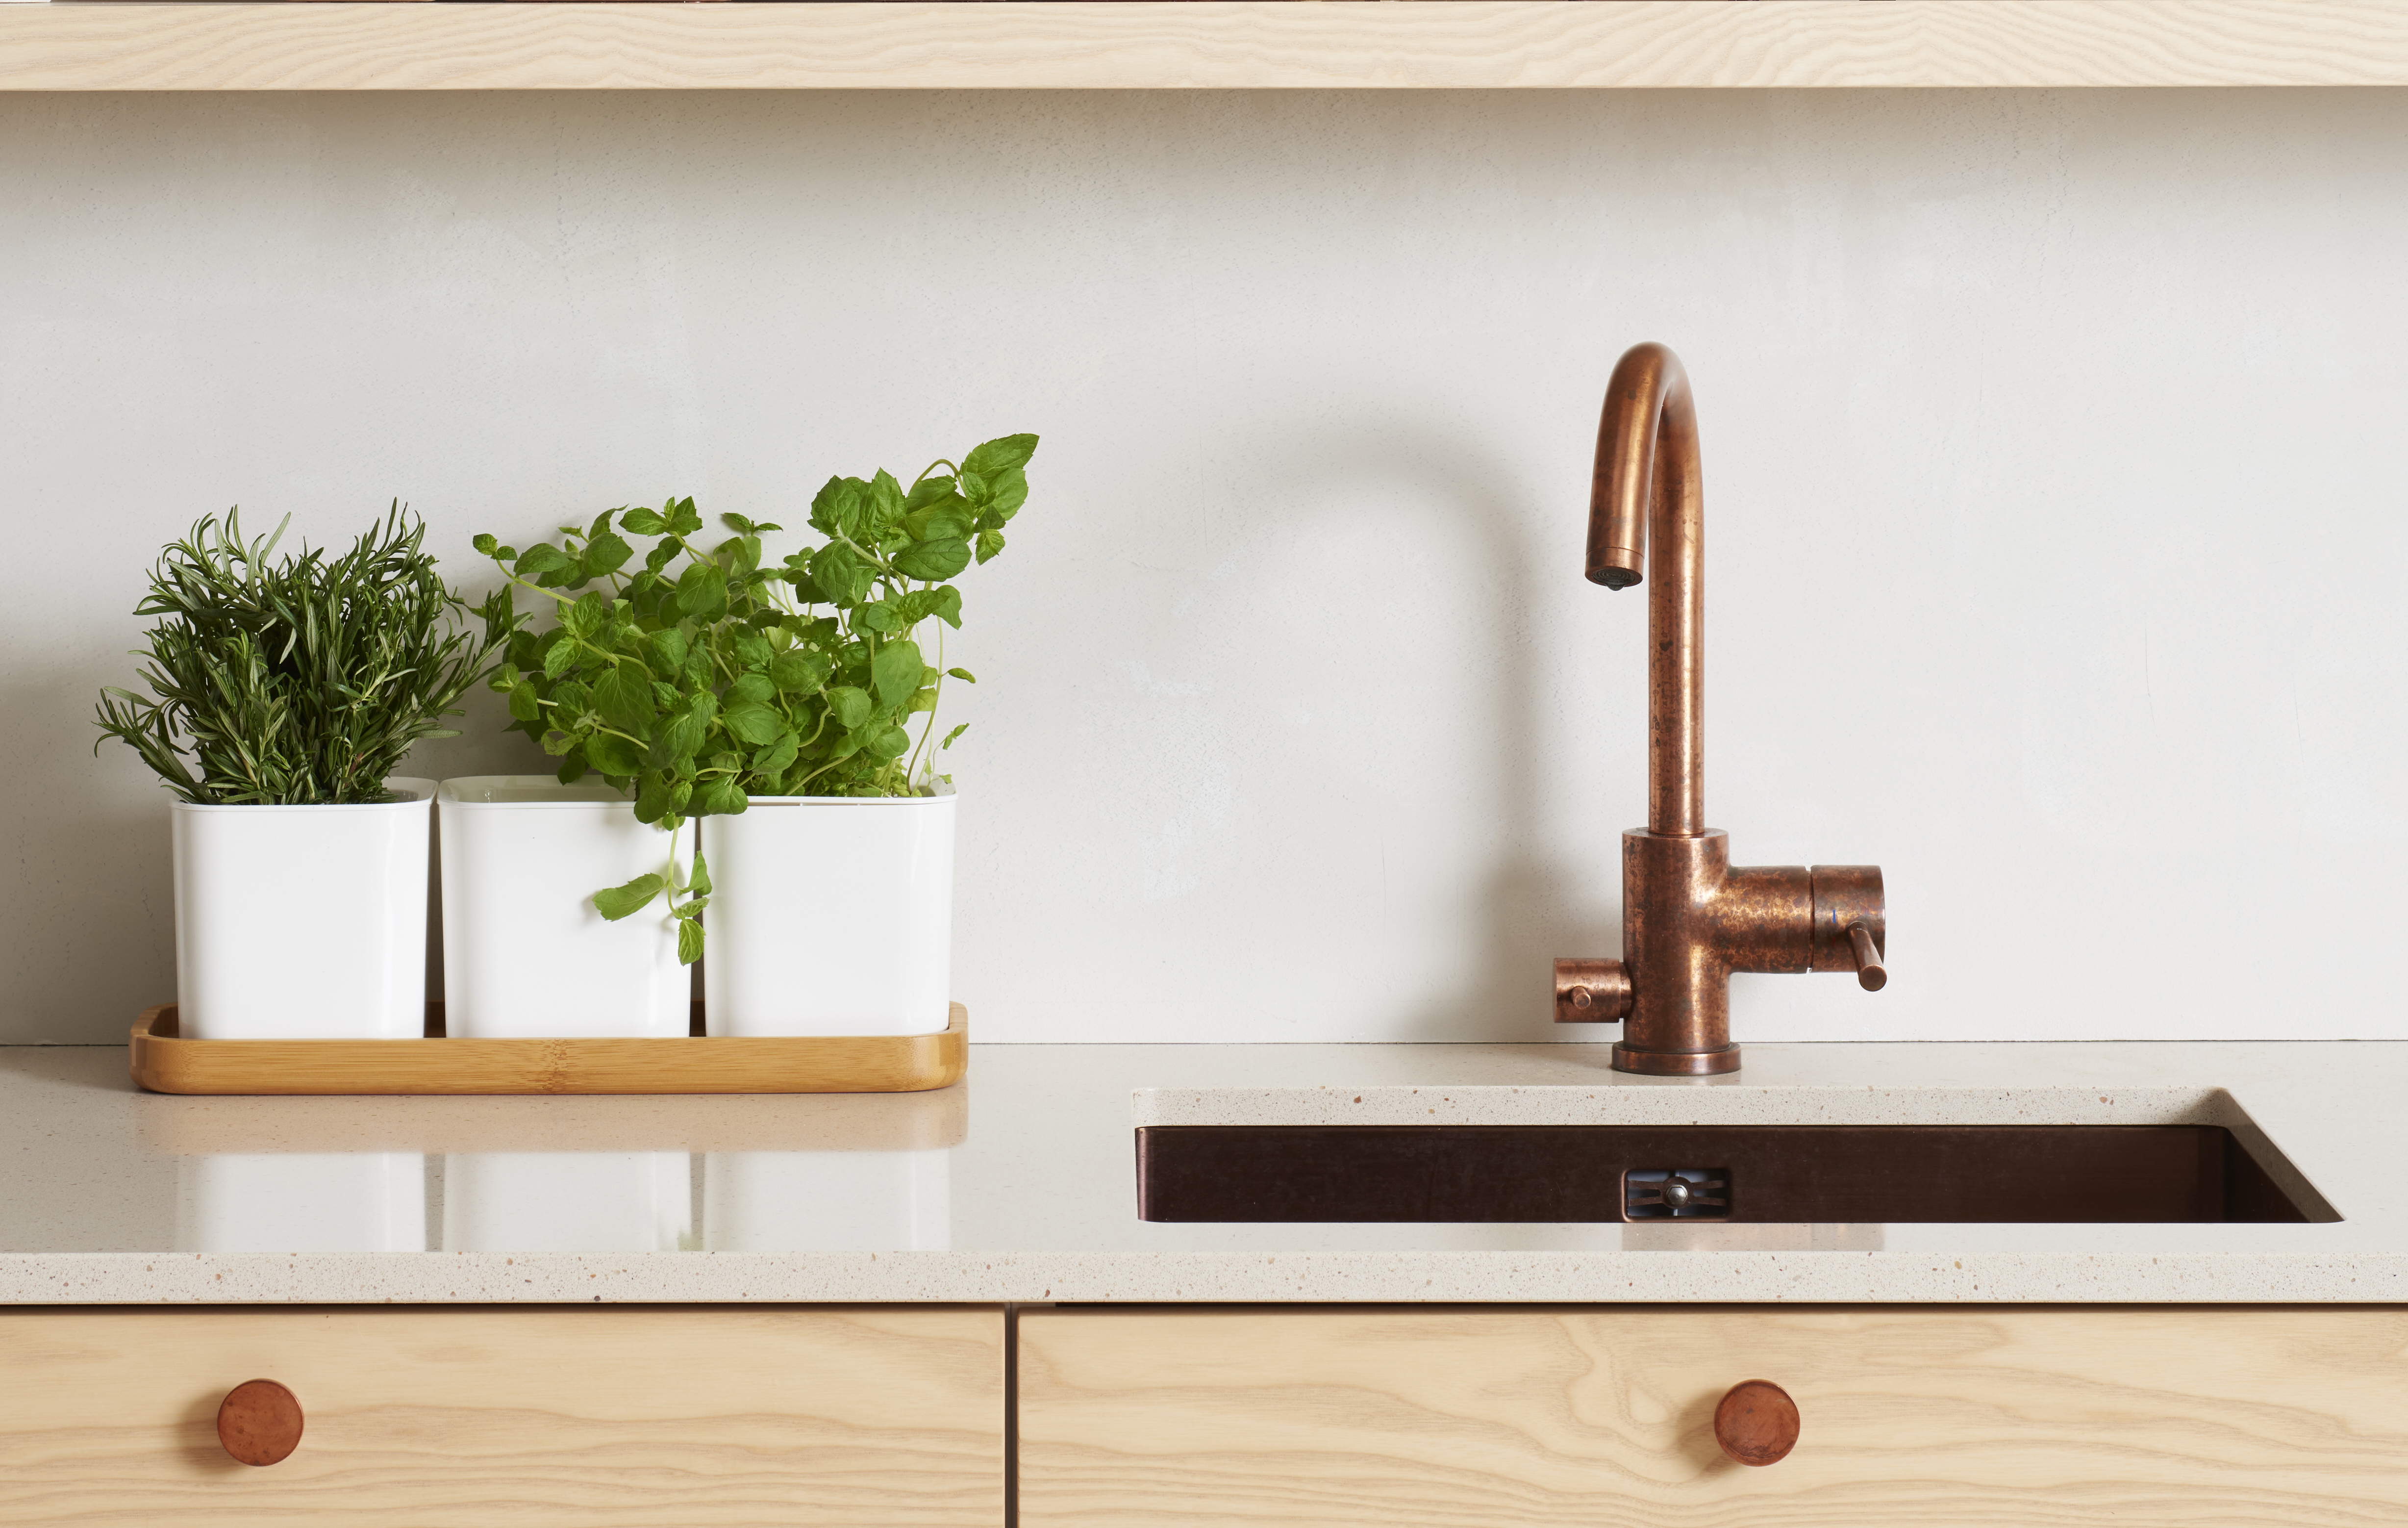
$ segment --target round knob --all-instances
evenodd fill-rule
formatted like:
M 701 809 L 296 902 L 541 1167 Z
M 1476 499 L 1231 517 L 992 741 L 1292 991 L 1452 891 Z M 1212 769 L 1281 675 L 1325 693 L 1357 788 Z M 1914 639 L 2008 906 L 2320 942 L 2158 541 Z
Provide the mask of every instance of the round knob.
M 304 1420 L 301 1406 L 292 1391 L 278 1381 L 255 1378 L 237 1386 L 225 1396 L 218 1412 L 217 1428 L 220 1440 L 230 1456 L 245 1465 L 263 1466 L 275 1464 L 294 1453 L 303 1434 Z
M 1799 1412 L 1791 1397 L 1778 1386 L 1762 1379 L 1750 1379 L 1733 1387 L 1720 1401 L 1714 1415 L 1714 1434 L 1725 1454 L 1742 1465 L 1761 1467 L 1777 1463 L 1790 1452 L 1799 1436 Z

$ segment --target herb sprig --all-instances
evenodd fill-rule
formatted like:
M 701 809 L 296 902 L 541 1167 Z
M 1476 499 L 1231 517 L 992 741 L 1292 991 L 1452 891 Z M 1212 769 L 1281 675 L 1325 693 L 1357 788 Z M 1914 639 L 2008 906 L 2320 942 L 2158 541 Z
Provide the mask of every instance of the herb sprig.
M 152 694 L 104 687 L 96 719 L 103 734 L 127 742 L 181 800 L 195 804 L 338 804 L 385 801 L 385 781 L 416 742 L 458 734 L 441 724 L 469 687 L 486 675 L 512 624 L 506 596 L 486 601 L 482 634 L 466 627 L 465 602 L 445 586 L 422 543 L 425 527 L 394 502 L 384 519 L 338 557 L 315 548 L 271 561 L 291 516 L 270 536 L 245 542 L 236 508 L 221 524 L 209 515 L 162 553 L 136 614 L 162 617 L 148 632 L 141 677 Z
M 538 632 L 522 616 L 492 686 L 507 696 L 513 725 L 556 757 L 564 784 L 594 772 L 634 796 L 637 818 L 676 833 L 689 818 L 743 813 L 750 796 L 895 797 L 931 789 L 937 755 L 952 746 L 967 724 L 932 742 L 944 681 L 976 682 L 966 669 L 943 667 L 943 627 L 961 627 L 962 598 L 950 580 L 1003 552 L 1005 527 L 1025 501 L 1034 434 L 990 440 L 955 461 L 939 459 L 906 488 L 891 474 L 829 480 L 813 500 L 809 523 L 825 541 L 766 565 L 763 539 L 783 527 L 728 513 L 719 519 L 731 535 L 710 545 L 692 497 L 609 512 L 522 552 L 483 534 L 474 543 L 505 572 L 504 599 L 519 587 L 550 600 L 555 624 Z M 672 868 L 595 895 L 605 917 L 629 916 L 665 894 L 685 962 L 700 958 L 710 880 L 699 851 L 690 879 Z M 932 618 L 939 623 L 932 664 L 918 634 Z M 916 741 L 907 724 L 924 714 Z

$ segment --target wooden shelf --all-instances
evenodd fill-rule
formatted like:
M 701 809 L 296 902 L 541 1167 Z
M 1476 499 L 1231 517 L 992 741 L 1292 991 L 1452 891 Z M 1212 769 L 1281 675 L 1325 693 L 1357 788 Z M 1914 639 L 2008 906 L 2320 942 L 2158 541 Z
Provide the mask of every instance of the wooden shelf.
M 2387 0 L 1043 0 L 1030 4 L 0 4 L 0 89 L 23 91 L 954 88 L 1742 88 L 2383 85 L 2408 84 L 2408 5 Z

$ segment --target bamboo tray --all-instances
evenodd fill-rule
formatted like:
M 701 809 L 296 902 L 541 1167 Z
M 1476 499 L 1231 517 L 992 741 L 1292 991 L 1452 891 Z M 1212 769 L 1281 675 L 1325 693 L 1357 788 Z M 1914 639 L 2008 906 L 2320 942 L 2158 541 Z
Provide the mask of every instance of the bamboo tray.
M 431 1004 L 427 1038 L 421 1040 L 191 1040 L 180 1038 L 175 1003 L 146 1009 L 132 1030 L 129 1059 L 132 1081 L 148 1091 L 174 1094 L 253 1095 L 855 1093 L 923 1091 L 949 1087 L 967 1070 L 967 1009 L 951 1003 L 948 1028 L 934 1034 L 894 1037 L 776 1037 L 452 1039 L 443 1036 L 439 1004 Z

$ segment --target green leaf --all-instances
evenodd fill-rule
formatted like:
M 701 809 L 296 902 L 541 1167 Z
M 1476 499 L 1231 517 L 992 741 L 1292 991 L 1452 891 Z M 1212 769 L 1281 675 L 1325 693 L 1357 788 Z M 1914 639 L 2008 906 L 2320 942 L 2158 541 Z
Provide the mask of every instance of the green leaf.
M 736 574 L 749 573 L 759 565 L 760 544 L 758 537 L 738 537 L 724 540 L 713 550 L 714 555 L 728 558 L 727 565 Z
M 917 645 L 906 639 L 887 643 L 879 650 L 871 663 L 872 685 L 879 700 L 890 707 L 900 703 L 919 686 L 924 661 Z
M 648 773 L 644 777 L 634 806 L 634 813 L 639 822 L 652 825 L 676 814 L 673 799 L 675 782 L 661 773 Z
M 776 740 L 759 751 L 751 761 L 751 767 L 757 773 L 771 776 L 781 774 L 792 765 L 798 754 L 800 740 L 796 733 L 788 728 Z
M 598 677 L 593 689 L 595 708 L 609 725 L 633 734 L 647 731 L 657 715 L 650 673 L 633 661 L 617 664 Z
M 688 885 L 688 891 L 695 897 L 708 897 L 713 889 L 713 884 L 709 873 L 706 858 L 697 846 Z
M 991 481 L 987 510 L 1000 523 L 1010 521 L 1026 500 L 1028 489 L 1025 475 L 1016 468 L 998 472 Z
M 826 698 L 830 708 L 838 725 L 848 730 L 857 728 L 867 719 L 871 710 L 871 699 L 867 692 L 853 686 L 840 686 L 828 690 Z
M 939 582 L 953 577 L 969 565 L 972 551 L 967 541 L 955 536 L 917 542 L 896 555 L 892 560 L 896 569 L 910 577 L 926 582 Z
M 933 597 L 930 613 L 957 629 L 961 627 L 961 598 L 958 591 L 949 584 L 929 592 Z
M 969 724 L 964 723 L 956 726 L 949 732 L 939 744 L 940 749 L 950 749 L 955 740 L 968 728 Z
M 601 629 L 610 614 L 610 604 L 597 592 L 588 592 L 574 602 L 560 608 L 559 615 L 562 627 L 580 639 L 591 637 Z
M 507 705 L 510 715 L 518 721 L 532 722 L 539 719 L 541 713 L 540 701 L 534 685 L 523 684 L 512 687 L 509 693 Z
M 857 479 L 831 477 L 814 498 L 808 523 L 824 534 L 855 537 L 861 529 L 864 512 L 863 495 L 867 485 Z
M 932 474 L 914 483 L 906 500 L 906 513 L 914 513 L 934 506 L 953 494 L 953 479 L 946 474 Z
M 768 666 L 767 676 L 778 690 L 788 693 L 804 693 L 817 689 L 828 677 L 831 666 L 825 656 L 811 649 L 795 649 L 776 656 Z
M 562 550 L 548 543 L 536 543 L 516 559 L 513 570 L 522 578 L 532 579 L 573 566 L 572 560 Z
M 1005 539 L 1000 532 L 993 530 L 981 531 L 977 538 L 976 559 L 981 565 L 990 560 L 1004 549 Z
M 744 705 L 766 705 L 774 699 L 775 685 L 767 673 L 752 672 L 741 675 L 728 690 L 723 704 L 729 708 Z
M 679 920 L 678 925 L 679 958 L 681 964 L 692 965 L 702 959 L 705 947 L 705 935 L 702 924 L 695 920 Z
M 715 620 L 726 612 L 726 575 L 724 569 L 712 563 L 692 563 L 681 574 L 678 582 L 677 607 L 682 614 L 703 620 Z
M 556 778 L 562 785 L 574 785 L 589 772 L 582 746 L 572 746 L 567 751 L 556 771 Z M 547 740 L 547 752 L 552 752 Z
M 480 554 L 490 557 L 495 555 L 499 549 L 496 539 L 489 533 L 480 533 L 472 538 L 472 548 Z
M 740 814 L 746 810 L 747 798 L 738 782 L 731 776 L 716 776 L 698 785 L 691 801 L 691 815 Z
M 632 546 L 621 537 L 608 530 L 603 530 L 589 541 L 582 558 L 583 573 L 586 578 L 599 577 L 614 571 L 625 564 L 633 555 Z
M 648 904 L 665 888 L 666 882 L 658 873 L 646 873 L 620 887 L 596 892 L 592 900 L 605 920 L 617 921 L 631 915 Z
M 947 675 L 973 685 L 977 683 L 973 674 L 965 669 L 957 667 L 945 670 Z
M 905 509 L 905 496 L 900 484 L 890 473 L 881 468 L 870 482 L 867 497 L 872 527 L 882 530 L 890 527 L 902 518 Z
M 1024 467 L 1032 456 L 1040 438 L 1034 434 L 1018 434 L 989 440 L 975 448 L 963 459 L 962 466 L 966 470 L 990 476 L 1005 470 Z
M 622 513 L 619 524 L 624 530 L 641 536 L 654 536 L 662 534 L 667 527 L 666 521 L 648 507 L 629 508 Z
M 687 641 L 682 629 L 670 625 L 651 632 L 646 639 L 655 670 L 673 676 L 684 662 L 687 651 Z
M 681 536 L 689 536 L 699 532 L 702 527 L 702 520 L 695 509 L 693 498 L 689 496 L 681 499 L 673 499 L 664 504 L 663 513 L 667 523 L 667 530 Z
M 747 627 L 739 630 L 734 635 L 731 645 L 738 662 L 749 668 L 767 666 L 772 659 L 773 650 L 767 637 L 758 630 Z
M 551 636 L 552 640 L 543 656 L 542 671 L 547 680 L 556 680 L 572 666 L 579 654 L 578 644 L 565 629 L 556 629 Z
M 779 713 L 766 705 L 737 705 L 723 713 L 721 722 L 729 734 L 743 742 L 758 745 L 772 742 L 785 730 L 785 722 Z
M 591 766 L 607 776 L 629 778 L 642 773 L 643 758 L 626 740 L 614 734 L 598 732 L 588 738 L 584 744 L 586 759 Z
M 882 600 L 859 605 L 853 613 L 854 623 L 882 637 L 895 635 L 904 629 L 904 622 L 900 613 L 890 601 Z
M 906 714 L 933 712 L 938 705 L 938 692 L 933 686 L 915 691 L 905 707 Z
M 910 741 L 907 733 L 899 727 L 888 726 L 872 735 L 865 743 L 865 750 L 882 758 L 891 759 L 899 757 L 909 749 Z
M 830 542 L 811 556 L 808 566 L 809 574 L 823 601 L 841 606 L 852 604 L 866 588 L 866 572 L 851 549 L 839 543 Z
M 925 523 L 924 539 L 967 538 L 975 527 L 975 518 L 964 501 L 955 497 L 930 513 Z

